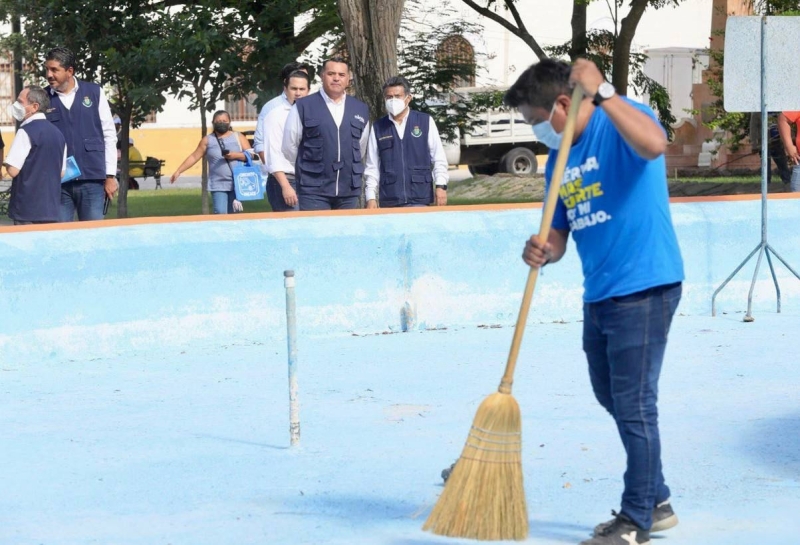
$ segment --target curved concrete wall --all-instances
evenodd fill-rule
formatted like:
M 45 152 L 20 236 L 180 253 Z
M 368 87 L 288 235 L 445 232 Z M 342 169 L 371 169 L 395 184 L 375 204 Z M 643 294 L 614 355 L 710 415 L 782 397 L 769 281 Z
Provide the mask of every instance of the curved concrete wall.
M 466 207 L 394 213 L 252 215 L 239 218 L 195 218 L 146 223 L 125 220 L 104 223 L 102 227 L 0 228 L 0 362 L 28 363 L 43 360 L 91 359 L 152 350 L 172 350 L 205 344 L 268 343 L 282 350 L 285 336 L 284 269 L 296 270 L 299 335 L 306 339 L 319 335 L 375 334 L 390 331 L 499 325 L 510 326 L 515 322 L 527 270 L 519 258 L 524 239 L 537 229 L 542 212 L 537 205 Z M 710 314 L 712 293 L 760 242 L 760 201 L 756 199 L 698 200 L 671 204 L 688 276 L 679 313 Z M 574 247 L 561 263 L 546 268 L 538 283 L 529 323 L 580 320 L 581 274 Z M 800 270 L 800 200 L 793 197 L 769 200 L 769 244 L 796 270 Z M 744 312 L 755 262 L 754 257 L 718 296 L 718 312 Z M 800 308 L 800 282 L 774 259 L 784 310 Z M 775 292 L 765 259 L 755 289 L 754 310 L 775 313 Z

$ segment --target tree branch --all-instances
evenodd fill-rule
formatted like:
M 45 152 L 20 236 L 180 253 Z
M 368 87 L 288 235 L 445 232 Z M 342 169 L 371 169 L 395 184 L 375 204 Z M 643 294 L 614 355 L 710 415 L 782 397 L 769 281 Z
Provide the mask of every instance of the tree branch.
M 482 15 L 499 24 L 524 41 L 534 52 L 540 60 L 547 58 L 546 54 L 533 37 L 529 34 L 521 20 L 517 11 L 511 4 L 510 0 L 505 0 L 506 5 L 508 6 L 519 26 L 515 26 L 504 18 L 492 11 L 479 5 L 474 0 L 461 0 L 467 5 L 475 11 Z

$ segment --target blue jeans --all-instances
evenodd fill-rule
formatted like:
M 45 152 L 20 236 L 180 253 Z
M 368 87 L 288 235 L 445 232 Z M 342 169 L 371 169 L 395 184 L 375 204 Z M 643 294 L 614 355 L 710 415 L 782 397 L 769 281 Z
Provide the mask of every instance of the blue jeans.
M 681 296 L 681 283 L 653 288 L 622 297 L 616 297 L 593 303 L 584 304 L 583 348 L 587 356 L 591 383 L 597 400 L 613 417 L 627 455 L 627 467 L 624 478 L 621 512 L 627 516 L 640 528 L 649 529 L 652 523 L 652 511 L 655 506 L 669 498 L 670 494 L 662 472 L 657 403 L 658 383 L 670 325 Z
M 273 211 L 278 212 L 299 210 L 299 203 L 293 207 L 287 205 L 284 199 L 281 187 L 277 180 L 273 175 L 268 175 L 266 191 L 268 200 Z M 287 179 L 292 187 L 297 190 L 295 179 L 293 176 L 287 175 Z
M 355 209 L 359 208 L 359 196 L 343 197 L 330 197 L 318 195 L 298 194 L 299 210 L 326 210 L 349 209 Z
M 794 165 L 792 171 L 791 179 L 790 184 L 790 192 L 800 192 L 800 165 Z
M 103 212 L 105 197 L 104 180 L 97 181 L 83 181 L 67 182 L 61 185 L 61 204 L 59 222 L 73 222 L 76 212 L 79 221 L 103 220 L 104 216 Z
M 213 214 L 234 214 L 233 206 L 233 202 L 236 198 L 234 189 L 229 191 L 211 191 Z

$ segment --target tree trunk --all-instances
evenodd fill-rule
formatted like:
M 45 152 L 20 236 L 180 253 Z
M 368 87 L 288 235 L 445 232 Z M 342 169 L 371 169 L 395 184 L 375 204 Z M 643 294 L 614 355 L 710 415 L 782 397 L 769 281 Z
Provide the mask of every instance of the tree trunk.
M 119 192 L 117 196 L 117 218 L 128 218 L 127 199 L 129 184 L 129 174 L 130 122 L 132 111 L 132 106 L 120 91 L 120 104 L 121 108 L 118 113 L 121 123 L 120 132 L 118 136 L 120 148 L 120 151 L 117 170 L 118 170 Z
M 201 188 L 201 210 L 202 214 L 210 214 L 208 187 L 208 164 L 205 155 L 202 159 Z M 201 139 L 207 135 L 207 117 L 205 103 L 203 100 L 202 88 L 196 88 L 198 103 L 204 105 L 200 108 L 201 120 Z
M 638 25 L 644 12 L 649 4 L 650 0 L 633 0 L 631 3 L 631 8 L 627 16 L 621 22 L 619 34 L 615 41 L 612 64 L 612 82 L 618 94 L 627 95 L 629 76 L 630 55 L 631 46 Z
M 584 0 L 574 0 L 573 7 L 573 11 L 571 21 L 572 37 L 570 51 L 570 58 L 573 62 L 578 58 L 586 56 L 588 47 L 587 32 L 587 2 Z
M 369 106 L 372 118 L 376 119 L 384 114 L 382 86 L 386 79 L 397 74 L 397 42 L 399 35 L 401 19 L 405 0 L 339 0 L 339 8 L 344 27 L 350 60 L 353 70 L 356 95 Z

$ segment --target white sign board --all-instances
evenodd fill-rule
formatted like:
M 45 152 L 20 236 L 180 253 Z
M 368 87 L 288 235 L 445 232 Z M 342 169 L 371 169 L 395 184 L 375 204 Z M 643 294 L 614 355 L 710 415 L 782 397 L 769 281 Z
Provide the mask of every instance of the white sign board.
M 761 112 L 761 66 L 762 54 L 761 47 L 762 17 L 756 16 L 729 17 L 726 24 L 724 58 L 724 109 L 729 112 Z M 766 18 L 765 32 L 766 102 L 767 111 L 800 111 L 800 16 L 771 16 Z

